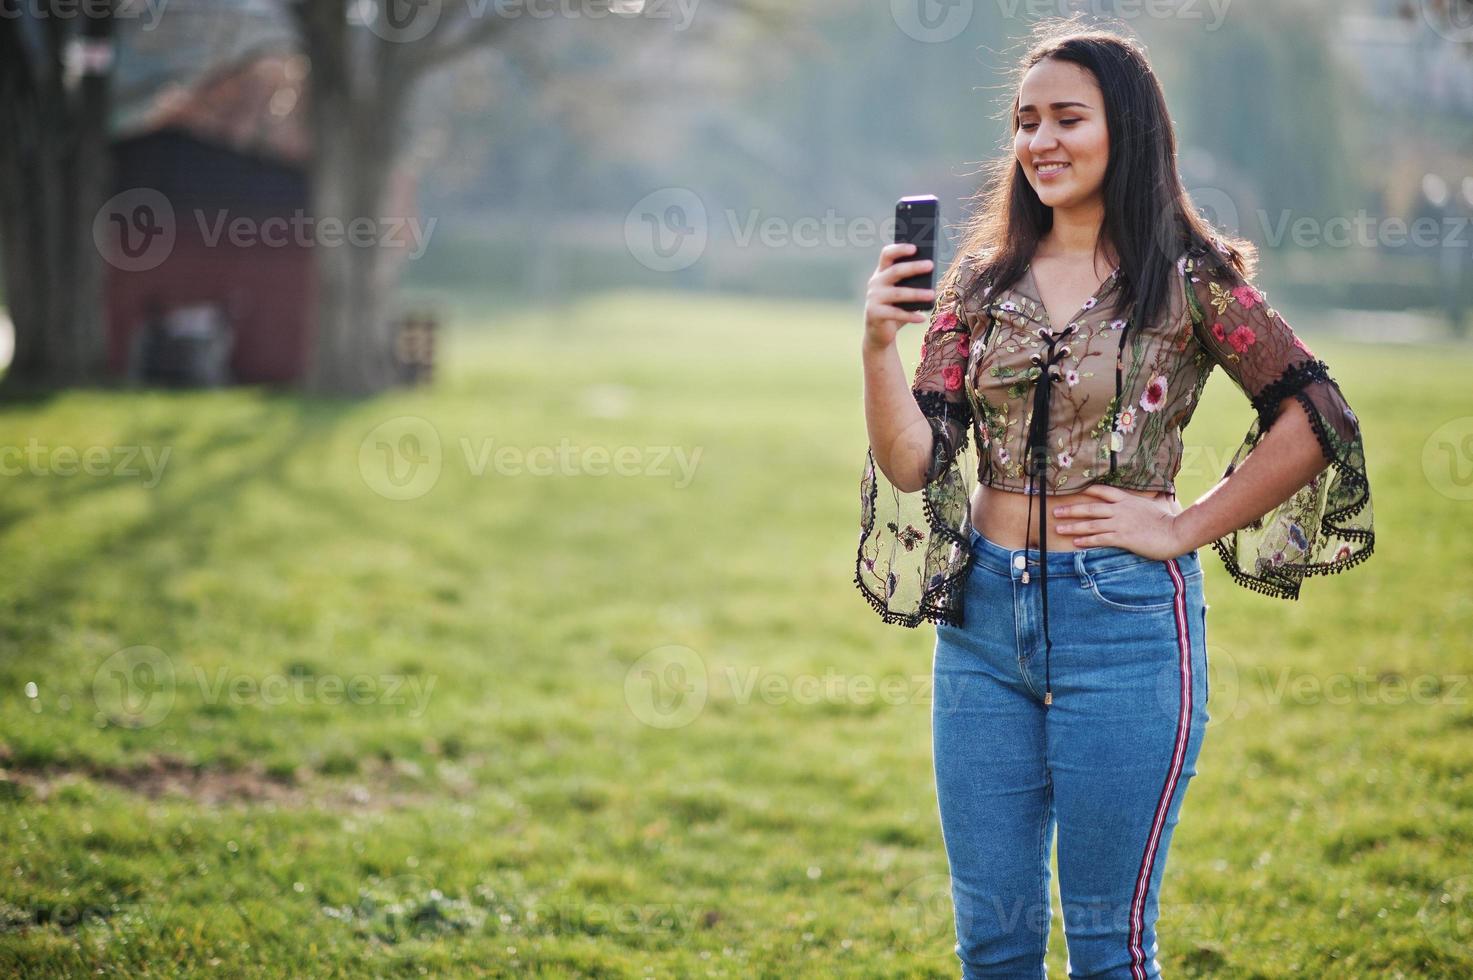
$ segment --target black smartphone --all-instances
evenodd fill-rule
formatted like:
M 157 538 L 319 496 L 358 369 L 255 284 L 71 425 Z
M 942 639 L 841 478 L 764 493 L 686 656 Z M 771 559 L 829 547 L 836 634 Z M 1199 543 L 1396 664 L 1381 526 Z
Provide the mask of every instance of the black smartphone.
M 939 199 L 934 195 L 903 196 L 897 203 L 895 239 L 896 243 L 909 242 L 916 246 L 915 253 L 901 258 L 901 262 L 933 260 L 932 270 L 899 280 L 897 284 L 902 287 L 926 289 L 934 288 L 935 261 L 939 229 Z M 911 300 L 891 304 L 900 309 L 912 312 L 926 311 L 934 305 L 934 301 L 919 301 Z

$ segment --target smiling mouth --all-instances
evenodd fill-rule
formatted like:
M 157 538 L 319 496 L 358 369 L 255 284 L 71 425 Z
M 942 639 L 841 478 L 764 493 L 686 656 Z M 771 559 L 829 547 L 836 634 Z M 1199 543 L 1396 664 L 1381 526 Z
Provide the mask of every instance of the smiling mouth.
M 1042 175 L 1047 175 L 1057 173 L 1071 166 L 1065 162 L 1061 164 L 1049 164 L 1039 165 L 1035 167 L 1036 172 Z

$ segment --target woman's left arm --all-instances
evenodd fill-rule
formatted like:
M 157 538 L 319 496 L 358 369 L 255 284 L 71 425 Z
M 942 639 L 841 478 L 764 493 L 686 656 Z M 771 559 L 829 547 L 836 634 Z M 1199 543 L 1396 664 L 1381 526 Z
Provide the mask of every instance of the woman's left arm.
M 1254 591 L 1294 599 L 1305 576 L 1341 571 L 1370 556 L 1374 546 L 1372 507 L 1360 423 L 1329 371 L 1253 285 L 1200 252 L 1183 260 L 1181 269 L 1196 341 L 1215 365 L 1221 365 L 1254 406 L 1256 416 L 1219 483 L 1184 511 L 1098 484 L 1084 489 L 1112 504 L 1107 520 L 1077 522 L 1060 527 L 1060 532 L 1084 531 L 1076 546 L 1117 545 L 1163 559 L 1212 543 L 1235 580 Z M 1099 505 L 1085 504 L 1064 508 L 1064 517 L 1101 517 Z
M 1325 469 L 1328 464 L 1317 440 L 1307 412 L 1293 395 L 1281 401 L 1277 418 L 1252 452 L 1235 469 L 1172 520 L 1172 549 L 1177 555 L 1208 545 L 1258 520 L 1284 503 Z

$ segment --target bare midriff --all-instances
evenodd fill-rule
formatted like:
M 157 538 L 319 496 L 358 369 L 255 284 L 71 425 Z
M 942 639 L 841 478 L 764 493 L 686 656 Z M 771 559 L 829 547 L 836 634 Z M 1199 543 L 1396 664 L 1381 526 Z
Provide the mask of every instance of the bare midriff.
M 1008 549 L 1038 548 L 1039 499 L 1033 499 L 1031 519 L 1029 513 L 1029 495 L 979 484 L 973 494 L 971 502 L 971 518 L 973 526 L 981 535 Z M 1075 524 L 1099 518 L 1059 517 L 1052 512 L 1057 508 L 1079 503 L 1102 503 L 1102 498 L 1089 492 L 1057 493 L 1051 490 L 1047 496 L 1049 511 L 1047 521 L 1048 551 L 1068 551 L 1079 550 L 1074 541 L 1077 534 L 1058 534 L 1056 528 L 1063 524 Z M 1127 493 L 1154 500 L 1169 499 L 1171 512 L 1180 513 L 1183 509 L 1172 491 L 1117 488 Z M 1096 547 L 1104 545 L 1085 545 L 1082 547 Z

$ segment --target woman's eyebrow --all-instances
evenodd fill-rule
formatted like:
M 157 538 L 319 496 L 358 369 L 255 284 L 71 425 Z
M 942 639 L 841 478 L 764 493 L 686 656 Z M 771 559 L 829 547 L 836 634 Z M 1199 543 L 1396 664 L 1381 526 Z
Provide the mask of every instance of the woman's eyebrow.
M 1091 109 L 1094 107 L 1082 102 L 1072 101 L 1050 102 L 1049 107 L 1054 110 L 1058 110 L 1070 107 L 1078 106 L 1087 109 Z M 1035 112 L 1038 110 L 1033 104 L 1020 106 L 1018 110 L 1020 114 L 1026 112 Z

